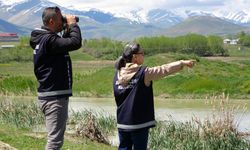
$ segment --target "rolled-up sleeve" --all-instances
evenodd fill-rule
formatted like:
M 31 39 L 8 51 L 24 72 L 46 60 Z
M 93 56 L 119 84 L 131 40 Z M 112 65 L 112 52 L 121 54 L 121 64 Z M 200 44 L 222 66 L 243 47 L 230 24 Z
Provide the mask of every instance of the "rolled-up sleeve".
M 150 85 L 150 82 L 153 80 L 157 80 L 162 78 L 166 76 L 177 72 L 181 70 L 183 67 L 182 61 L 178 61 L 174 62 L 166 64 L 159 66 L 151 67 L 147 67 L 145 70 L 145 76 L 144 81 L 146 85 Z

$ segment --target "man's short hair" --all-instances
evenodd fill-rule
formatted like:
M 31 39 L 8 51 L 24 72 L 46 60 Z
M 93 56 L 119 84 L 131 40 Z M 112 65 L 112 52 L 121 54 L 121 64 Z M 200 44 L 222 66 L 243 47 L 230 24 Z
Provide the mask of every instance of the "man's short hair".
M 48 7 L 44 9 L 42 16 L 43 23 L 45 26 L 48 25 L 50 19 L 53 18 L 57 17 L 57 13 L 62 11 L 60 9 L 60 8 L 56 6 L 54 7 Z

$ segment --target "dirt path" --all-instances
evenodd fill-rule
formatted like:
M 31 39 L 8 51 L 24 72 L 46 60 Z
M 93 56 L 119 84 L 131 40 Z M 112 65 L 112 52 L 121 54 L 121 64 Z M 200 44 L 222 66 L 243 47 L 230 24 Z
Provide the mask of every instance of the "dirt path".
M 218 60 L 226 62 L 238 61 L 243 60 L 250 60 L 250 58 L 246 57 L 202 57 L 207 59 L 210 60 Z

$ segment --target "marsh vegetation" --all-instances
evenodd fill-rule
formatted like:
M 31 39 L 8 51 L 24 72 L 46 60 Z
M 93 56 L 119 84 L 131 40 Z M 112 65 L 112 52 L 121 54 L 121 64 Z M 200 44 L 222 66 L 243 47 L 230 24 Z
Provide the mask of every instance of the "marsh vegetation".
M 150 133 L 149 149 L 245 149 L 249 149 L 249 142 L 247 139 L 248 134 L 239 132 L 235 120 L 234 111 L 239 108 L 229 108 L 218 103 L 226 104 L 228 96 L 233 99 L 242 99 L 249 100 L 250 96 L 250 59 L 250 51 L 249 47 L 243 47 L 243 50 L 238 51 L 238 46 L 222 45 L 219 37 L 211 36 L 207 37 L 196 35 L 189 35 L 176 38 L 160 37 L 144 38 L 136 39 L 144 48 L 146 54 L 145 61 L 145 65 L 150 66 L 159 65 L 181 59 L 196 59 L 198 64 L 192 69 L 185 69 L 180 73 L 169 76 L 162 80 L 154 82 L 154 92 L 156 99 L 180 98 L 183 99 L 194 99 L 198 98 L 205 102 L 212 99 L 216 101 L 216 109 L 211 111 L 211 113 L 218 112 L 215 117 L 202 120 L 194 116 L 192 120 L 185 122 L 181 122 L 174 120 L 159 121 L 157 127 L 152 129 Z M 32 49 L 28 47 L 28 38 L 24 37 L 20 43 L 15 43 L 16 47 L 12 49 L 0 49 L 0 122 L 1 126 L 0 135 L 0 140 L 10 144 L 19 149 L 28 148 L 43 148 L 46 137 L 45 133 L 35 133 L 31 130 L 36 126 L 44 124 L 43 116 L 35 101 L 15 101 L 12 97 L 19 96 L 24 97 L 28 96 L 35 97 L 36 95 L 37 82 L 33 74 L 32 53 Z M 107 97 L 112 98 L 112 83 L 114 72 L 114 61 L 121 53 L 122 47 L 127 43 L 119 41 L 115 41 L 108 39 L 102 39 L 96 40 L 92 40 L 84 41 L 84 48 L 71 53 L 73 64 L 73 81 L 74 79 L 73 93 L 75 97 Z M 80 111 L 71 111 L 68 125 L 73 128 L 73 134 L 67 134 L 66 143 L 63 148 L 88 149 L 116 149 L 115 147 L 99 145 L 99 143 L 93 143 L 86 138 L 87 137 L 95 141 L 102 139 L 103 143 L 109 142 L 108 137 L 115 134 L 116 128 L 115 117 L 101 112 L 95 112 L 87 109 Z M 226 95 L 215 98 L 216 95 L 221 95 L 222 92 Z M 202 57 L 205 55 L 210 55 L 210 57 Z

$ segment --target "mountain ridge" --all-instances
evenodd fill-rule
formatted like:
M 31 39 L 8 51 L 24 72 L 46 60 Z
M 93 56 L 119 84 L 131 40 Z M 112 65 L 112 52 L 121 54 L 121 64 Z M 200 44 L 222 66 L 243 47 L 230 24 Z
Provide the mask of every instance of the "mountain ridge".
M 31 29 L 42 26 L 41 15 L 44 8 L 50 6 L 59 6 L 64 14 L 73 14 L 79 16 L 80 20 L 78 24 L 83 29 L 82 33 L 85 38 L 100 38 L 105 37 L 123 40 L 130 40 L 142 36 L 151 36 L 162 35 L 162 34 L 174 36 L 189 33 L 205 34 L 206 35 L 210 33 L 220 35 L 231 34 L 235 34 L 239 31 L 249 31 L 245 26 L 249 26 L 250 22 L 246 19 L 248 15 L 247 13 L 243 11 L 237 14 L 232 13 L 218 17 L 217 16 L 226 12 L 216 12 L 216 15 L 208 12 L 191 10 L 185 10 L 185 12 L 176 12 L 171 10 L 157 9 L 153 9 L 147 12 L 147 16 L 141 16 L 141 10 L 131 12 L 131 16 L 139 18 L 135 19 L 120 15 L 120 17 L 109 12 L 104 12 L 95 8 L 83 11 L 63 7 L 47 0 L 21 0 L 18 2 L 11 5 L 5 5 L 2 0 L 0 0 L 0 19 L 4 20 L 17 26 L 17 29 L 20 26 Z M 209 17 L 211 18 L 198 21 L 193 19 L 196 17 L 202 17 L 204 18 Z M 201 26 L 206 29 L 207 32 L 203 31 Z M 224 29 L 220 28 L 223 26 L 228 26 Z M 210 23 L 211 27 L 207 27 Z M 24 34 L 26 32 L 19 32 Z
M 220 18 L 216 17 L 208 16 L 195 16 L 189 18 L 183 22 L 175 26 L 169 28 L 163 33 L 166 35 L 173 36 L 182 35 L 190 33 L 195 33 L 205 35 L 213 35 L 211 34 L 217 35 L 224 36 L 227 34 L 236 34 L 242 31 L 249 32 L 250 27 L 242 27 L 242 26 L 225 21 Z
M 2 32 L 13 33 L 17 33 L 21 35 L 26 34 L 30 32 L 30 29 L 15 25 L 8 22 L 4 20 L 0 19 L 0 33 Z

